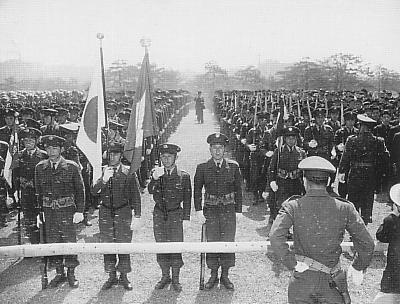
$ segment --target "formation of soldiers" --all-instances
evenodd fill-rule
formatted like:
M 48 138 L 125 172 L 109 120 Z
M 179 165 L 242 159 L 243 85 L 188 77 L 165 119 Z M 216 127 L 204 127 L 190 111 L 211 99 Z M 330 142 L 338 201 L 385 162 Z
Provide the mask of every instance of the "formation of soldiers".
M 254 193 L 254 204 L 259 204 L 266 198 L 271 212 L 270 223 L 274 220 L 282 202 L 292 195 L 303 194 L 302 177 L 297 168 L 298 163 L 307 156 L 319 156 L 329 161 L 337 168 L 337 172 L 331 174 L 328 190 L 333 194 L 332 185 L 338 173 L 339 182 L 338 193 L 341 197 L 353 200 L 363 219 L 366 224 L 372 222 L 372 211 L 374 194 L 387 193 L 389 186 L 399 181 L 399 146 L 400 134 L 399 115 L 400 96 L 391 92 L 369 92 L 365 90 L 354 92 L 349 91 L 337 92 L 319 90 L 313 91 L 264 90 L 262 91 L 217 91 L 214 98 L 214 105 L 221 122 L 221 131 L 229 136 L 231 150 L 242 171 L 247 190 Z

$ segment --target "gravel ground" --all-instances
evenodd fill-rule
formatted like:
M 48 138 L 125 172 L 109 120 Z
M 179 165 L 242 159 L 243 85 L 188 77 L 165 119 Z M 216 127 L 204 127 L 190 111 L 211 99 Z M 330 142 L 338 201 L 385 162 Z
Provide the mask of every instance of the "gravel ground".
M 0 303 L 39 303 L 43 304 L 70 303 L 144 303 L 148 304 L 163 303 L 173 304 L 178 303 L 241 303 L 287 303 L 287 287 L 290 274 L 284 267 L 271 261 L 266 254 L 249 252 L 237 254 L 236 265 L 231 272 L 231 278 L 235 286 L 235 291 L 229 292 L 222 287 L 209 291 L 198 291 L 199 265 L 199 254 L 183 254 L 185 264 L 181 272 L 182 293 L 177 293 L 168 289 L 157 291 L 153 289 L 160 276 L 160 270 L 153 255 L 131 255 L 133 272 L 128 275 L 135 289 L 127 292 L 121 286 L 115 287 L 108 291 L 101 291 L 101 287 L 107 277 L 103 271 L 102 255 L 83 255 L 79 257 L 81 264 L 76 271 L 81 286 L 77 289 L 70 289 L 67 283 L 57 289 L 41 291 L 40 274 L 39 268 L 40 259 L 36 258 L 17 261 L 10 259 L 0 259 Z M 219 131 L 219 127 L 212 112 L 207 108 L 204 113 L 205 124 L 196 124 L 193 105 L 188 115 L 184 117 L 176 132 L 168 140 L 182 146 L 182 151 L 179 156 L 178 165 L 193 176 L 197 164 L 210 158 L 206 138 L 210 133 Z M 265 206 L 251 206 L 252 194 L 244 193 L 244 218 L 238 223 L 236 241 L 265 241 L 269 231 L 267 210 Z M 385 262 L 384 255 L 376 255 L 361 287 L 349 286 L 353 302 L 357 304 L 370 303 L 379 290 L 379 285 Z M 142 198 L 142 218 L 134 230 L 132 242 L 154 242 L 151 215 L 153 203 L 147 191 Z M 98 210 L 92 214 L 93 226 L 88 228 L 79 226 L 78 242 L 98 242 Z M 382 202 L 383 198 L 378 197 L 374 210 L 374 223 L 367 227 L 373 236 L 383 218 L 391 209 Z M 16 244 L 15 214 L 10 220 L 8 226 L 0 230 L 0 246 Z M 185 241 L 200 241 L 201 222 L 194 218 L 185 232 Z M 342 255 L 342 261 L 345 267 L 351 263 L 348 256 Z M 50 271 L 50 280 L 54 275 L 54 271 Z

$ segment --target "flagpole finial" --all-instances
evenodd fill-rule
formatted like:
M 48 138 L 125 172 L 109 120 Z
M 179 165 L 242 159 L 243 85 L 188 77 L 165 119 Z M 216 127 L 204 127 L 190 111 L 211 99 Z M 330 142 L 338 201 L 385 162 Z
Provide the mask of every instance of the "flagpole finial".
M 100 47 L 102 44 L 102 39 L 104 39 L 104 34 L 102 33 L 97 33 L 96 38 L 97 36 L 97 40 L 98 38 L 100 42 Z
M 151 40 L 148 38 L 143 37 L 140 41 L 142 47 L 144 47 L 147 54 L 148 48 L 148 46 L 149 48 L 151 44 Z

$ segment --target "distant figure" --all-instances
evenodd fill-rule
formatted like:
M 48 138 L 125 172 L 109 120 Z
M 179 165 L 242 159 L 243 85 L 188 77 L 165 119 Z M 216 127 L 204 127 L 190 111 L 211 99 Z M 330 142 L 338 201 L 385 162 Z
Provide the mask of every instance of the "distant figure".
M 201 95 L 201 91 L 198 91 L 198 93 L 194 100 L 195 102 L 195 107 L 197 119 L 198 123 L 204 123 L 203 115 L 203 111 L 205 108 L 204 102 L 204 98 Z

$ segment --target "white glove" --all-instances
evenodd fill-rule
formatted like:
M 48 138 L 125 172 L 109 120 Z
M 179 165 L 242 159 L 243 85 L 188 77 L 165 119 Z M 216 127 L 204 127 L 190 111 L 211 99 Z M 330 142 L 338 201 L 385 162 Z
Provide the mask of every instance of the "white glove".
M 353 266 L 349 266 L 348 270 L 347 271 L 347 279 L 348 281 L 351 277 L 353 283 L 357 286 L 360 286 L 362 283 L 364 278 L 364 274 L 362 270 L 359 271 L 353 268 Z
M 83 213 L 79 212 L 75 212 L 77 213 L 74 213 L 73 219 L 73 223 L 77 224 L 78 223 L 82 222 L 84 218 Z
M 255 144 L 251 144 L 248 146 L 250 151 L 252 152 L 256 151 L 257 147 Z
M 309 269 L 309 266 L 303 262 L 301 262 L 297 261 L 295 268 L 295 272 L 296 271 L 301 273 Z
M 114 171 L 113 168 L 109 167 L 104 170 L 102 179 L 104 183 L 107 183 L 112 176 L 114 175 Z
M 278 190 L 278 186 L 276 182 L 277 181 L 271 181 L 270 184 L 270 186 L 273 192 L 276 192 Z
M 152 149 L 146 149 L 146 155 L 150 155 L 152 151 Z
M 36 226 L 39 228 L 41 224 L 43 224 L 40 217 L 40 214 L 38 214 L 37 217 L 37 222 Z M 43 216 L 44 218 L 44 213 Z
M 273 153 L 273 151 L 267 151 L 265 155 L 267 156 L 265 157 L 272 157 Z
M 339 183 L 345 183 L 345 173 L 339 173 L 338 175 L 338 179 Z
M 243 145 L 247 143 L 247 141 L 244 137 L 242 140 L 241 138 L 241 142 Z
M 318 145 L 317 141 L 313 139 L 308 143 L 310 144 L 308 144 L 310 148 L 316 148 Z
M 345 151 L 344 150 L 344 145 L 345 144 L 341 143 L 337 145 L 337 149 L 341 152 Z
M 268 195 L 268 192 L 263 192 L 262 195 L 263 198 L 266 199 L 267 199 Z
M 238 134 L 236 134 L 236 138 L 239 140 L 240 139 L 240 135 Z
M 158 167 L 155 167 L 153 171 L 152 176 L 154 180 L 158 180 L 160 177 L 164 175 L 165 171 L 164 172 L 164 167 L 162 166 Z

